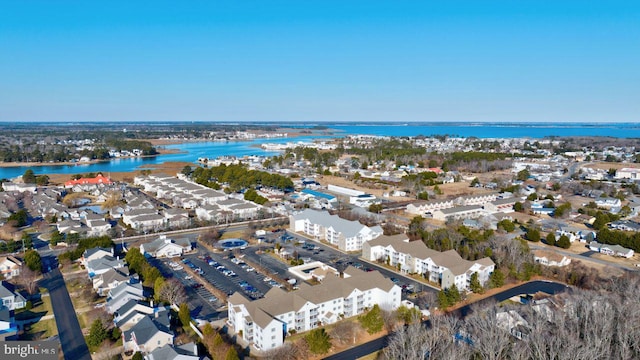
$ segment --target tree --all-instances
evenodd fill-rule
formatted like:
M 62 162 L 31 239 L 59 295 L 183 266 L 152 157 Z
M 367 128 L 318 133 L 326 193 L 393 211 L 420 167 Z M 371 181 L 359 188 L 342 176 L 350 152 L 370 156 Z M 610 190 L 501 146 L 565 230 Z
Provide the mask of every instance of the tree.
M 52 233 L 51 232 L 50 243 L 51 246 L 55 246 L 60 242 L 64 240 L 64 235 L 60 233 L 57 229 L 54 229 Z
M 184 287 L 180 281 L 174 278 L 171 278 L 165 282 L 160 292 L 160 298 L 165 301 L 171 304 L 177 304 L 182 303 L 186 300 L 186 295 Z
M 483 292 L 483 288 L 479 280 L 479 278 L 477 272 L 475 272 L 471 275 L 470 280 L 470 288 L 472 292 L 477 293 L 479 294 Z
M 381 212 L 383 207 L 382 206 L 381 204 L 371 204 L 369 207 L 369 212 L 375 213 L 379 213 Z
M 232 345 L 227 351 L 225 358 L 225 360 L 240 360 L 236 350 Z
M 519 212 L 523 212 L 524 210 L 524 205 L 520 202 L 515 202 L 513 207 L 514 211 Z
M 477 177 L 473 179 L 470 184 L 471 187 L 475 187 L 480 185 L 480 182 L 478 178 Z
M 370 311 L 363 315 L 359 316 L 359 320 L 364 329 L 370 334 L 376 333 L 382 330 L 384 325 L 384 321 L 381 314 L 381 311 L 378 305 L 376 303 Z
M 87 344 L 92 347 L 96 347 L 100 345 L 108 336 L 108 332 L 103 325 L 101 319 L 97 319 L 92 322 L 89 334 L 87 338 Z
M 141 352 L 137 351 L 139 352 L 137 352 L 132 356 L 131 360 L 143 360 L 143 356 Z
M 515 226 L 513 222 L 507 219 L 504 219 L 499 222 L 498 223 L 498 227 L 503 229 L 507 232 L 512 232 L 515 230 Z
M 594 229 L 599 230 L 603 229 L 610 220 L 608 216 L 604 213 L 602 212 L 598 212 L 595 217 L 595 219 L 593 225 L 592 225 Z
M 556 244 L 556 238 L 554 233 L 552 232 L 550 232 L 546 237 L 546 241 L 545 241 L 547 245 L 555 246 Z
M 562 248 L 567 249 L 571 246 L 570 240 L 568 236 L 566 235 L 562 235 L 558 240 L 555 245 Z
M 339 321 L 333 328 L 331 334 L 331 338 L 335 340 L 339 343 L 344 345 L 353 342 L 358 332 L 359 327 L 356 322 L 345 320 L 347 321 Z
M 36 185 L 41 186 L 45 186 L 49 184 L 49 181 L 50 179 L 48 175 L 38 175 L 40 176 L 36 176 Z
M 40 272 L 42 268 L 42 263 L 41 258 L 39 254 L 36 250 L 30 249 L 25 252 L 24 258 L 26 266 L 31 270 L 36 272 Z
M 519 171 L 516 176 L 516 179 L 521 181 L 525 181 L 529 178 L 530 174 L 530 172 L 526 169 L 522 169 L 524 170 Z
M 25 209 L 21 209 L 13 213 L 8 217 L 8 221 L 15 221 L 17 227 L 22 227 L 26 225 L 28 219 L 28 215 Z
M 165 279 L 162 277 L 160 277 L 156 279 L 154 283 L 154 299 L 157 301 L 161 301 L 160 295 L 165 282 Z
M 191 317 L 188 305 L 186 303 L 182 303 L 179 308 L 178 317 L 183 327 L 189 327 L 189 325 L 191 321 Z
M 187 166 L 184 166 L 181 172 L 183 175 L 188 176 L 192 173 L 192 169 L 190 165 L 185 165 Z
M 309 347 L 309 351 L 314 354 L 324 354 L 328 352 L 332 345 L 331 342 L 331 338 L 324 328 L 317 328 L 310 331 L 304 338 Z
M 417 199 L 422 200 L 429 200 L 429 196 L 427 192 L 421 192 L 417 194 Z
M 527 241 L 528 240 L 534 242 L 539 242 L 541 238 L 540 231 L 534 228 L 529 228 L 526 234 Z
M 533 193 L 527 196 L 527 200 L 532 201 L 534 201 L 538 199 L 538 195 L 537 193 Z
M 498 288 L 503 286 L 504 285 L 505 277 L 501 270 L 499 269 L 495 269 L 491 274 L 489 277 L 489 287 L 492 288 Z
M 32 169 L 27 169 L 22 176 L 22 179 L 25 184 L 34 184 L 36 181 L 36 177 Z

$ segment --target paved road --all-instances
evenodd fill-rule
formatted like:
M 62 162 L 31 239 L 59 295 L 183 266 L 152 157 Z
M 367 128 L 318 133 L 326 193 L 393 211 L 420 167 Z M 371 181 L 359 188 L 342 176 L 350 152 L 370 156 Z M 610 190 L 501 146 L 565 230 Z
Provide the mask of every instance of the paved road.
M 560 249 L 560 248 L 529 243 L 530 248 L 533 250 L 546 250 L 555 252 L 564 255 L 568 257 L 573 258 L 584 261 L 597 263 L 603 265 L 610 266 L 621 269 L 627 271 L 631 271 L 636 272 L 640 270 L 632 268 L 621 264 L 600 259 L 591 257 L 592 253 L 588 251 L 578 254 Z
M 499 293 L 491 297 L 481 301 L 481 303 L 495 301 L 500 302 L 516 295 L 525 294 L 531 294 L 541 291 L 550 294 L 556 294 L 570 289 L 567 285 L 549 281 L 533 281 Z M 390 335 L 383 337 L 330 356 L 323 359 L 326 360 L 350 360 L 359 358 L 383 349 L 386 345 Z M 469 305 L 456 311 L 454 314 L 463 317 L 469 314 L 471 310 Z
M 73 306 L 62 276 L 58 268 L 46 273 L 40 284 L 48 289 L 50 296 L 62 349 L 65 360 L 91 360 L 91 356 L 83 335 Z

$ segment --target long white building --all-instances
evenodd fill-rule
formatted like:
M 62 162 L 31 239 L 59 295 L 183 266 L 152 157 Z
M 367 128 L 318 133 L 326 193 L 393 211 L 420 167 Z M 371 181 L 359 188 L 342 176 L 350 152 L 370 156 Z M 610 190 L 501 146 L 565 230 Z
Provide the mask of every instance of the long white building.
M 344 251 L 361 251 L 364 243 L 384 233 L 380 226 L 369 227 L 361 224 L 357 221 L 351 221 L 343 219 L 335 215 L 331 215 L 327 212 L 307 209 L 300 213 L 290 216 L 290 230 L 294 232 L 302 232 L 313 237 L 317 240 L 324 240 Z
M 439 283 L 442 288 L 447 288 L 455 284 L 458 289 L 469 289 L 471 275 L 477 272 L 479 281 L 483 286 L 488 280 L 490 274 L 495 270 L 495 263 L 489 258 L 484 258 L 474 261 L 465 260 L 454 250 L 440 252 L 429 248 L 421 241 L 410 241 L 405 234 L 389 236 L 383 235 L 364 244 L 362 256 L 369 261 L 375 261 L 379 260 L 386 261 L 393 266 L 400 265 L 400 270 L 409 273 L 426 274 L 431 282 Z
M 311 330 L 319 326 L 334 323 L 343 317 L 347 318 L 361 314 L 377 304 L 383 309 L 393 310 L 401 306 L 401 288 L 377 272 L 366 272 L 350 267 L 344 272 L 344 278 L 337 276 L 327 276 L 321 284 L 313 286 L 304 283 L 300 285 L 300 289 L 292 292 L 287 292 L 279 288 L 273 288 L 262 299 L 251 301 L 237 292 L 228 298 L 228 313 L 229 323 L 238 335 L 259 350 L 270 350 L 283 344 L 285 338 L 290 331 L 301 332 Z

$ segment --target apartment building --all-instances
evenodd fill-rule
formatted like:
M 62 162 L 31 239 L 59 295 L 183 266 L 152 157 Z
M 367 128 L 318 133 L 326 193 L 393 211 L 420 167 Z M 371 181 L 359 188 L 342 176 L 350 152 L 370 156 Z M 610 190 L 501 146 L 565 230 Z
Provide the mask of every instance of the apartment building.
M 298 291 L 286 292 L 279 288 L 273 288 L 262 299 L 251 301 L 238 292 L 234 293 L 228 300 L 229 323 L 238 335 L 260 350 L 269 350 L 282 345 L 287 334 L 294 332 L 302 332 L 314 329 L 321 325 L 334 323 L 342 319 L 362 314 L 377 304 L 384 309 L 393 310 L 401 305 L 401 288 L 377 272 L 366 272 L 350 267 L 344 271 L 343 276 L 326 276 L 321 284 L 313 286 L 303 283 Z
M 458 289 L 469 289 L 471 275 L 477 272 L 480 283 L 484 285 L 488 280 L 490 274 L 495 270 L 495 265 L 490 258 L 484 258 L 474 261 L 465 260 L 454 250 L 440 252 L 429 248 L 421 241 L 410 241 L 406 235 L 400 234 L 391 236 L 382 235 L 364 244 L 362 256 L 369 261 L 375 261 L 379 260 L 386 261 L 393 266 L 399 266 L 401 271 L 408 273 L 426 274 L 431 282 L 436 282 L 443 288 L 447 288 L 455 284 Z
M 313 237 L 317 240 L 324 240 L 344 251 L 357 251 L 361 250 L 364 243 L 382 234 L 384 230 L 379 226 L 369 227 L 361 224 L 357 221 L 351 221 L 343 219 L 335 215 L 331 215 L 327 212 L 307 209 L 299 213 L 290 216 L 290 230 L 294 232 L 302 232 Z

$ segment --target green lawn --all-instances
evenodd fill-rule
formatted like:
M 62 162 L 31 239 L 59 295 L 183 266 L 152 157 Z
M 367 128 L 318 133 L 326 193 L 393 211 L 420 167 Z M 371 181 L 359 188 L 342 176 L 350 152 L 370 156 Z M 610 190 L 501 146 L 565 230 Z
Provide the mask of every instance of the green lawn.
M 52 336 L 57 335 L 57 328 L 56 324 L 55 319 L 49 319 L 47 320 L 42 320 L 36 323 L 29 325 L 27 325 L 27 329 L 23 335 L 24 340 L 45 339 Z
M 22 309 L 18 310 L 15 314 L 16 320 L 23 320 L 32 318 L 37 317 L 41 317 L 49 315 L 53 315 L 53 312 L 50 297 L 46 296 L 48 297 L 43 297 L 39 300 L 32 300 L 33 306 L 31 310 Z

